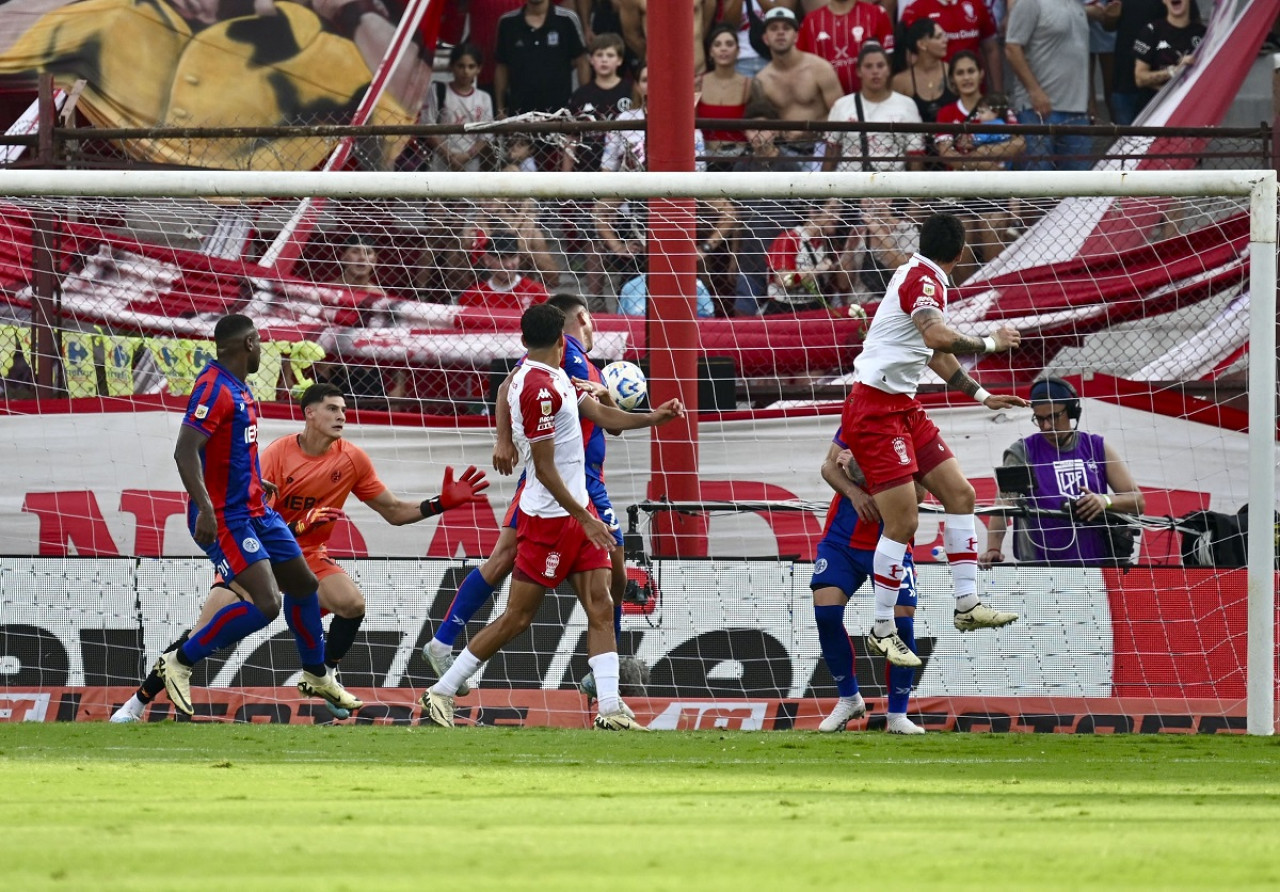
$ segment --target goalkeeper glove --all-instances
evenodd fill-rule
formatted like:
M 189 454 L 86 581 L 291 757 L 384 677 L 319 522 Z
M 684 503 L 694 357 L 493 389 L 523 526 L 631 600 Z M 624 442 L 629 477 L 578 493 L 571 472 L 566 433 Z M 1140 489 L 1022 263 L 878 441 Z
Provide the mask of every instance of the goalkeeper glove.
M 479 494 L 490 485 L 484 473 L 471 465 L 465 470 L 460 478 L 455 481 L 453 467 L 447 466 L 445 472 L 440 496 L 421 502 L 420 509 L 424 518 L 433 516 L 464 504 L 484 501 L 484 497 Z
M 302 536 L 318 527 L 335 521 L 345 515 L 341 510 L 330 507 L 317 507 L 309 511 L 302 517 L 288 525 L 291 532 L 296 536 Z

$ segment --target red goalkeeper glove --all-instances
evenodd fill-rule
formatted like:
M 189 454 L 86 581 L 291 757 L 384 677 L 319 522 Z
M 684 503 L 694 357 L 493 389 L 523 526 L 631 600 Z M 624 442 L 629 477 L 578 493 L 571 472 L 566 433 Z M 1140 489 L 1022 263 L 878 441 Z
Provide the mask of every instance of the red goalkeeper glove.
M 345 515 L 340 509 L 329 507 L 317 507 L 309 511 L 301 518 L 288 525 L 295 536 L 302 536 L 327 523 L 332 523 Z
M 484 501 L 484 497 L 480 493 L 490 485 L 483 472 L 470 465 L 455 482 L 453 467 L 447 466 L 445 472 L 440 496 L 421 502 L 420 509 L 424 517 L 431 517 L 464 504 Z

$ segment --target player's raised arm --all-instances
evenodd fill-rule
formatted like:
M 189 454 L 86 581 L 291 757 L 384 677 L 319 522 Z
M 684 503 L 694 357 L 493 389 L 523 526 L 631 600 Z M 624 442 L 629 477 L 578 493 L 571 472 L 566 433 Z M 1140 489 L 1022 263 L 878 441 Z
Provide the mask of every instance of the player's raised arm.
M 446 466 L 440 495 L 418 502 L 404 501 L 386 489 L 365 503 L 389 523 L 396 526 L 411 524 L 443 513 L 466 504 L 485 501 L 485 497 L 480 493 L 491 485 L 484 473 L 473 466 L 469 466 L 459 478 L 455 479 L 452 466 Z
M 611 431 L 631 430 L 662 425 L 685 415 L 685 408 L 679 399 L 671 399 L 647 413 L 632 413 L 604 405 L 595 399 L 585 398 L 579 402 L 579 411 L 582 416 Z
M 991 335 L 983 337 L 962 334 L 948 325 L 942 312 L 936 309 L 927 308 L 914 311 L 911 318 L 922 337 L 926 346 L 935 352 L 956 355 L 969 355 L 1004 352 L 1019 346 L 1021 337 L 1019 331 L 1006 323 L 993 329 Z

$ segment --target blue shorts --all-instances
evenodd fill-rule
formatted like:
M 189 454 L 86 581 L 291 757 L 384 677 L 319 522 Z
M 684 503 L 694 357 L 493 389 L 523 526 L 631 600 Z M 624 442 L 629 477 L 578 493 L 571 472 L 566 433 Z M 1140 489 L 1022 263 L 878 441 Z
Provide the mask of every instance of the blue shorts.
M 213 563 L 218 574 L 227 583 L 254 563 L 265 560 L 275 563 L 282 563 L 302 555 L 302 550 L 282 517 L 275 510 L 268 509 L 266 514 L 258 517 L 242 517 L 223 520 L 219 527 L 217 537 L 213 543 L 203 549 Z M 189 513 L 189 529 L 194 533 L 194 513 Z
M 588 474 L 586 480 L 588 496 L 600 519 L 609 526 L 617 546 L 623 546 L 623 538 L 620 521 L 615 512 L 603 481 Z
M 810 585 L 811 590 L 834 587 L 851 597 L 873 574 L 874 551 L 853 548 L 823 539 L 817 546 L 814 570 Z M 899 590 L 897 605 L 915 607 L 917 603 L 917 595 L 915 571 L 910 549 L 904 560 L 904 578 Z
M 595 507 L 597 516 L 609 526 L 617 546 L 623 546 L 623 537 L 620 524 L 602 480 L 586 475 L 586 483 L 589 501 Z M 524 484 L 524 478 L 522 477 L 512 501 L 504 518 L 506 526 L 516 530 L 519 518 L 519 500 Z

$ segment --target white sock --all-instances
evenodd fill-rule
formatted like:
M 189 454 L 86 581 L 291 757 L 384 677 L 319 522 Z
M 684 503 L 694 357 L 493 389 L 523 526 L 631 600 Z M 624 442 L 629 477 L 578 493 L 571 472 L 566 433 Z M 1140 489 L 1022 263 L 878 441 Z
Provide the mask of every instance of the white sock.
M 428 643 L 427 647 L 432 655 L 438 658 L 450 655 L 452 651 L 452 647 L 432 638 Z
M 878 627 L 886 620 L 892 628 L 895 607 L 898 599 L 900 586 L 903 580 L 904 562 L 907 546 L 882 535 L 877 544 L 873 560 L 873 576 L 875 603 L 873 615 Z
M 454 696 L 462 682 L 466 681 L 471 675 L 475 673 L 482 663 L 468 648 L 464 648 L 445 675 L 430 689 L 436 693 L 448 696 Z
M 143 713 L 146 705 L 140 700 L 136 692 L 131 698 L 123 704 L 119 711 L 123 712 L 127 712 L 140 718 Z
M 943 541 L 953 581 L 957 610 L 964 611 L 970 610 L 980 602 L 977 596 L 977 553 L 976 520 L 973 514 L 945 514 L 944 519 Z
M 612 714 L 620 711 L 619 683 L 620 671 L 617 651 L 599 654 L 588 661 L 595 678 L 600 714 Z

